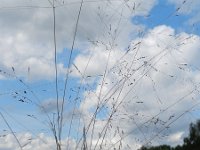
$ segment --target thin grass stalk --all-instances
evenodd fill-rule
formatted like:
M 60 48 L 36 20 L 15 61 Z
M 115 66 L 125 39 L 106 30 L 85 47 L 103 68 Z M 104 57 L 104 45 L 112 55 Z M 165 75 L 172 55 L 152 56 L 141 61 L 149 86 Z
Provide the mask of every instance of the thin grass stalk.
M 103 133 L 105 129 L 105 132 L 101 143 L 100 146 L 100 148 L 106 135 L 108 124 L 109 126 L 109 123 L 111 120 L 114 114 L 116 113 L 119 106 L 122 102 L 121 102 L 117 105 L 116 109 L 113 105 L 113 109 L 107 121 L 105 126 L 103 128 L 100 134 L 100 136 L 95 145 L 94 150 L 95 150 L 98 144 L 102 134 L 103 134 Z M 125 84 L 125 82 L 124 82 L 118 95 L 117 100 L 118 100 L 120 95 L 121 95 L 123 88 Z
M 99 106 L 101 98 L 102 90 L 105 82 L 105 78 L 107 73 L 109 61 L 110 60 L 111 50 L 113 49 L 110 49 L 107 60 L 106 65 L 106 67 L 105 72 L 104 72 L 102 81 L 99 94 L 98 99 L 97 109 L 98 107 L 99 109 Z M 97 113 L 96 112 L 95 110 L 94 120 L 92 128 L 92 131 L 90 145 L 90 150 L 91 150 L 92 143 L 95 126 Z
M 186 110 L 173 120 L 164 127 L 162 127 L 164 128 L 160 130 L 156 133 L 158 134 L 156 134 L 149 139 L 144 145 L 146 145 L 150 143 L 150 142 L 160 135 L 160 133 L 161 133 L 166 130 L 169 126 L 178 120 L 190 111 L 194 108 L 198 106 L 199 104 L 200 106 L 200 102 L 195 103 L 197 104 L 192 105 L 192 107 L 190 107 L 190 108 Z
M 88 149 L 87 146 L 87 139 L 86 134 L 85 130 L 86 132 L 85 127 L 84 125 L 83 132 L 83 146 L 82 150 L 87 150 Z
M 106 64 L 106 67 L 104 72 L 103 77 L 101 84 L 100 90 L 98 98 L 98 103 L 96 109 L 96 110 L 93 117 L 94 117 L 93 121 L 94 120 L 92 128 L 92 131 L 90 145 L 90 150 L 91 150 L 92 143 L 94 131 L 95 126 L 96 118 L 100 103 L 102 91 L 103 87 L 105 83 L 105 81 L 106 75 L 108 71 L 108 67 L 111 55 L 111 52 L 114 46 L 115 41 L 116 39 L 116 35 L 113 37 L 111 34 L 112 38 L 112 42 L 110 46 L 111 46 L 109 52 Z M 121 21 L 121 16 L 118 23 L 117 31 L 119 26 L 119 25 Z
M 21 79 L 19 79 L 14 73 L 14 76 L 16 79 L 18 81 L 24 86 L 29 90 L 27 91 L 30 91 L 33 96 L 34 96 L 37 101 L 38 102 L 34 102 L 35 105 L 43 110 L 48 119 L 50 126 L 52 129 L 54 127 L 54 123 L 51 121 L 50 117 L 47 112 L 45 108 L 44 107 L 40 105 L 40 100 L 33 90 L 31 90 L 31 88 Z M 53 134 L 55 133 L 53 132 L 52 132 Z
M 2 118 L 11 132 L 18 144 L 20 149 L 23 150 L 23 148 L 20 142 L 14 132 L 11 127 L 2 113 L 0 111 L 0 114 Z
M 32 132 L 32 131 L 25 126 L 24 125 L 24 124 L 19 121 L 5 110 L 4 108 L 0 107 L 1 110 L 5 112 L 3 113 L 6 113 L 7 117 L 8 116 L 13 120 L 19 125 L 25 129 L 26 131 L 31 132 Z M 37 135 L 35 135 L 37 134 L 33 132 L 33 133 L 32 134 L 36 137 L 40 139 L 44 144 L 47 144 L 46 141 Z M 50 126 L 44 126 L 48 128 Z M 54 150 L 53 147 L 52 150 Z
M 191 95 L 197 90 L 199 89 L 197 88 L 200 88 L 200 87 L 196 88 L 193 90 L 189 92 L 177 100 L 177 101 L 170 105 L 165 108 L 165 109 L 153 116 L 151 118 L 137 126 L 141 126 L 140 127 L 145 125 L 147 123 L 151 121 L 155 118 L 159 116 L 161 114 L 165 112 L 169 109 L 176 105 L 177 104 L 182 101 L 187 97 Z M 109 150 L 111 149 L 122 140 L 124 139 L 134 132 L 136 129 L 133 130 L 129 132 L 125 135 L 122 137 L 121 138 L 121 139 L 117 141 L 111 146 L 107 149 L 105 150 Z
M 76 23 L 75 27 L 75 31 L 74 33 L 72 45 L 69 58 L 68 65 L 68 70 L 66 76 L 64 88 L 63 98 L 62 100 L 61 113 L 60 126 L 59 133 L 60 137 L 62 132 L 63 116 L 63 112 L 64 108 L 65 100 L 66 91 L 68 82 L 69 74 L 69 70 L 71 62 L 73 50 L 74 50 L 75 43 L 78 27 L 78 25 L 80 17 L 83 4 L 84 0 L 82 0 L 81 3 L 81 5 L 80 5 L 78 14 Z M 68 130 L 68 136 L 67 147 L 66 149 L 68 150 L 69 148 L 69 137 L 71 133 L 71 129 L 73 117 L 73 115 L 70 122 L 69 132 Z
M 112 91 L 113 88 L 123 81 L 122 79 L 118 82 L 120 83 L 115 84 L 106 94 L 103 98 L 102 100 L 102 102 L 101 104 L 97 105 L 97 107 L 93 116 L 88 126 L 86 131 L 88 132 L 89 129 L 91 124 L 92 123 L 94 119 L 97 114 L 95 113 L 98 113 L 101 109 L 102 108 L 103 108 L 108 101 L 118 90 L 120 86 L 121 88 L 121 85 L 117 87 L 109 97 L 109 98 L 106 99 L 105 99 L 108 94 Z M 153 59 L 162 54 L 162 52 L 166 52 L 164 51 L 162 51 L 160 52 L 151 58 L 149 61 L 153 60 Z M 142 77 L 138 78 L 140 79 L 136 81 L 137 84 L 139 81 L 140 80 L 144 77 L 146 73 L 150 71 L 149 69 L 147 72 L 142 75 Z M 123 78 L 125 81 L 129 79 L 133 74 L 131 76 L 127 77 L 126 76 Z M 144 65 L 143 63 L 141 66 L 139 66 L 137 70 L 141 69 Z M 130 92 L 129 90 L 128 94 Z M 106 100 L 104 101 L 103 101 L 104 99 Z
M 52 7 L 53 13 L 53 36 L 54 52 L 54 62 L 56 83 L 55 82 L 56 94 L 56 103 L 57 119 L 57 127 L 59 131 L 60 115 L 59 102 L 58 85 L 58 77 L 57 60 L 57 50 L 56 33 L 56 17 L 55 4 L 55 0 L 52 1 L 52 2 L 49 0 L 48 1 Z M 53 133 L 56 144 L 57 150 L 61 150 L 61 139 L 59 137 L 59 132 L 56 131 L 56 125 L 54 121 L 49 123 L 51 124 L 50 125 L 52 132 Z
M 54 51 L 54 57 L 55 73 L 55 77 L 56 83 L 55 81 L 56 95 L 56 99 L 57 115 L 57 122 L 58 130 L 59 128 L 60 124 L 59 126 L 60 120 L 59 122 L 60 118 L 60 114 L 59 101 L 58 85 L 58 75 L 57 60 L 57 49 L 56 34 L 56 12 L 55 7 L 54 0 L 53 1 L 53 6 L 52 4 L 53 12 L 53 35 Z

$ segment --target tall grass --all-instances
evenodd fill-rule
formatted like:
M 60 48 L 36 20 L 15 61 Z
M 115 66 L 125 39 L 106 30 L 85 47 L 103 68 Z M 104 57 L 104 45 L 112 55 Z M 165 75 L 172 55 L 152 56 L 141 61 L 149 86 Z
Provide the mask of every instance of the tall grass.
M 51 83 L 52 89 L 55 93 L 56 108 L 53 113 L 48 111 L 46 107 L 42 105 L 42 102 L 37 93 L 28 85 L 29 83 L 15 73 L 14 66 L 11 73 L 0 69 L 0 73 L 7 77 L 14 78 L 23 88 L 23 90 L 15 91 L 14 99 L 21 97 L 25 97 L 19 102 L 32 104 L 41 110 L 45 116 L 45 121 L 41 121 L 43 125 L 52 133 L 57 150 L 80 150 L 120 150 L 133 149 L 135 145 L 128 141 L 128 137 L 142 145 L 147 145 L 164 134 L 165 132 L 169 132 L 170 126 L 182 117 L 192 111 L 200 103 L 195 101 L 192 106 L 187 109 L 181 109 L 177 115 L 169 111 L 184 103 L 193 96 L 199 94 L 199 84 L 192 83 L 192 88 L 184 95 L 180 95 L 168 104 L 164 98 L 160 95 L 159 84 L 153 76 L 155 72 L 166 78 L 167 81 L 176 77 L 169 72 L 163 71 L 160 67 L 165 59 L 169 57 L 173 59 L 175 67 L 174 75 L 177 72 L 187 72 L 191 68 L 186 64 L 180 67 L 180 63 L 174 58 L 172 53 L 177 51 L 176 50 L 183 45 L 174 48 L 173 41 L 166 45 L 160 38 L 153 46 L 161 48 L 156 53 L 144 55 L 143 50 L 147 36 L 155 34 L 157 36 L 162 35 L 164 31 L 154 34 L 152 30 L 134 31 L 138 32 L 134 42 L 124 48 L 118 45 L 118 39 L 122 38 L 122 34 L 126 29 L 132 16 L 136 15 L 140 8 L 140 3 L 118 0 L 105 0 L 100 3 L 105 3 L 104 8 L 97 7 L 97 15 L 103 28 L 102 35 L 97 35 L 103 37 L 109 41 L 101 39 L 88 39 L 89 45 L 95 50 L 100 48 L 105 62 L 95 62 L 105 64 L 98 70 L 103 70 L 100 74 L 90 75 L 87 72 L 92 64 L 92 59 L 95 57 L 93 51 L 89 51 L 85 66 L 81 68 L 75 62 L 75 58 L 76 43 L 78 46 L 78 35 L 81 28 L 80 22 L 83 16 L 82 12 L 87 5 L 91 3 L 99 3 L 96 1 L 90 0 L 84 0 L 72 2 L 53 0 L 48 0 L 51 7 L 44 7 L 52 10 L 52 21 L 53 27 L 52 32 L 53 40 L 54 60 L 55 82 Z M 60 82 L 58 63 L 57 32 L 60 22 L 57 22 L 57 10 L 69 5 L 78 5 L 78 11 L 74 27 L 74 31 L 71 36 L 72 42 L 70 45 L 69 53 L 66 65 L 66 74 Z M 4 114 L 0 110 L 0 115 L 10 132 L 14 137 L 18 145 L 21 150 L 25 149 L 28 144 L 23 145 Z M 150 95 L 152 94 L 150 101 L 159 107 L 154 113 L 151 109 L 151 104 L 146 100 L 139 97 L 145 98 L 146 87 L 142 87 L 146 82 L 149 86 L 147 90 L 151 90 Z M 161 23 L 167 22 L 178 13 L 181 8 L 186 5 L 184 1 L 179 8 L 175 9 L 170 15 L 161 19 Z M 73 78 L 73 72 L 77 76 L 75 88 L 70 82 Z M 193 37 L 189 36 L 184 39 L 179 39 L 179 43 L 183 43 Z M 27 115 L 38 122 L 40 120 L 33 115 Z M 111 9 L 113 13 L 107 14 L 106 9 Z M 113 3 L 118 3 L 118 7 L 112 8 Z M 89 110 L 83 110 L 86 103 Z M 72 142 L 76 143 L 74 147 L 71 146 Z M 86 102 L 91 101 L 91 107 Z M 168 35 L 165 37 L 171 37 L 176 35 Z M 166 98 L 170 93 L 165 93 Z M 158 25 L 156 20 L 153 24 Z M 83 56 L 87 55 L 83 51 Z M 140 90 L 144 90 L 142 95 Z M 180 35 L 174 38 L 178 39 Z M 30 99 L 27 97 L 28 92 Z

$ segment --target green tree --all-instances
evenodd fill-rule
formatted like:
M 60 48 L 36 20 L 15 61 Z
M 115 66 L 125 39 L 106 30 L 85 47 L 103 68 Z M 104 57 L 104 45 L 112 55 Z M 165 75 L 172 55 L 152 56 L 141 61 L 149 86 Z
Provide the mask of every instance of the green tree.
M 199 150 L 200 148 L 200 120 L 198 120 L 195 124 L 193 123 L 190 124 L 190 132 L 188 137 L 184 138 L 184 142 L 183 147 L 184 150 Z
M 140 148 L 142 149 L 139 150 L 173 150 L 171 149 L 173 148 L 168 145 L 159 145 L 161 146 L 156 146 L 148 147 L 148 148 L 144 146 Z

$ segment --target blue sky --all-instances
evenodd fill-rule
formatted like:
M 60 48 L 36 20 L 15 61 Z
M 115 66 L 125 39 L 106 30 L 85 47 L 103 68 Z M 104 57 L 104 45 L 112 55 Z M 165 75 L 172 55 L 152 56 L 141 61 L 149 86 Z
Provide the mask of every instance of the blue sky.
M 151 0 L 147 1 L 141 0 L 126 1 L 122 0 L 100 1 L 93 1 L 85 0 L 82 7 L 76 29 L 76 23 L 81 1 L 63 0 L 56 0 L 55 4 L 56 16 L 56 32 L 58 81 L 59 109 L 60 111 L 63 96 L 65 80 L 68 71 L 69 75 L 66 91 L 63 120 L 63 148 L 69 147 L 68 140 L 72 150 L 82 138 L 84 127 L 88 129 L 87 134 L 87 143 L 93 150 L 96 144 L 98 148 L 103 145 L 105 150 L 119 145 L 119 139 L 123 136 L 124 150 L 129 147 L 138 148 L 149 141 L 154 145 L 166 143 L 172 145 L 181 144 L 183 139 L 188 133 L 189 124 L 199 118 L 199 82 L 200 78 L 199 69 L 199 57 L 200 39 L 199 22 L 200 12 L 197 6 L 200 4 L 198 0 Z M 58 126 L 55 122 L 57 116 L 56 89 L 53 35 L 53 20 L 52 7 L 48 0 L 38 1 L 21 0 L 17 2 L 10 0 L 3 0 L 0 4 L 0 35 L 0 111 L 4 116 L 19 140 L 24 145 L 23 150 L 55 148 L 55 142 L 49 127 L 43 125 L 49 123 L 48 117 Z M 18 149 L 19 145 L 4 121 L 0 117 L 0 135 L 7 135 L 0 139 L 0 150 Z M 77 33 L 69 69 L 67 68 L 75 30 Z M 160 132 L 168 126 L 172 122 L 170 128 Z M 93 115 L 97 108 L 97 116 Z M 34 138 L 29 144 L 30 137 Z M 185 115 L 176 121 L 182 114 Z M 68 131 L 71 123 L 71 132 Z M 105 133 L 105 139 L 102 138 Z M 43 140 L 47 142 L 38 142 Z M 95 116 L 95 120 L 91 119 Z M 45 109 L 46 113 L 41 108 Z
M 164 24 L 170 26 L 175 29 L 176 29 L 177 32 L 184 31 L 188 33 L 194 33 L 199 35 L 199 29 L 198 31 L 199 22 L 195 23 L 196 24 L 191 24 L 188 22 L 190 18 L 191 18 L 196 14 L 193 12 L 189 14 L 183 14 L 176 10 L 180 7 L 180 8 L 184 6 L 180 5 L 176 6 L 177 5 L 174 5 L 168 1 L 164 0 L 160 0 L 158 4 L 154 6 L 155 7 L 151 10 L 150 15 L 143 17 L 139 16 L 135 18 L 133 18 L 133 22 L 145 24 L 147 27 L 148 28 L 153 28 L 156 26 Z

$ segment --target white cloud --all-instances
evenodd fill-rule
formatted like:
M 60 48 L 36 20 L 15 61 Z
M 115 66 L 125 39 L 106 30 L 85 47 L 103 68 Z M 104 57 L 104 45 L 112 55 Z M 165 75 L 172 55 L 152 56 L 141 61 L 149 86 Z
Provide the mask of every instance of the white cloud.
M 110 139 L 118 128 L 126 134 L 131 133 L 128 137 L 123 140 L 124 144 L 128 142 L 130 138 L 140 145 L 144 144 L 150 140 L 153 144 L 163 143 L 162 138 L 170 132 L 172 133 L 178 133 L 188 129 L 188 125 L 192 120 L 187 115 L 187 111 L 191 107 L 196 104 L 199 97 L 199 92 L 194 90 L 195 88 L 199 88 L 199 72 L 197 68 L 200 65 L 198 59 L 199 57 L 200 37 L 196 35 L 184 33 L 184 32 L 176 34 L 173 28 L 163 25 L 161 25 L 147 32 L 143 38 L 138 38 L 132 41 L 131 44 L 130 50 L 126 56 L 126 50 L 112 49 L 109 61 L 108 70 L 102 88 L 102 77 L 97 81 L 97 85 L 95 90 L 86 91 L 84 96 L 87 98 L 82 102 L 80 108 L 85 115 L 83 120 L 85 120 L 84 124 L 88 124 L 92 116 L 99 101 L 107 104 L 99 113 L 95 130 L 94 140 L 99 138 L 98 133 L 102 130 L 104 123 L 107 119 L 113 108 L 120 104 L 117 111 L 113 116 L 109 124 L 113 126 L 109 128 L 105 139 Z M 90 51 L 91 58 L 88 67 L 85 72 L 86 75 L 100 74 L 104 72 L 105 68 L 105 63 L 108 57 L 108 51 L 102 51 L 99 54 L 97 49 L 93 51 Z M 85 54 L 79 54 L 74 61 L 78 69 L 79 67 L 82 73 L 89 59 L 89 56 Z M 167 141 L 173 144 L 177 144 L 182 140 L 179 133 L 176 140 Z M 184 119 L 179 119 L 175 121 L 180 115 L 186 113 L 183 117 Z M 128 78 L 123 86 L 123 82 L 127 76 Z M 172 122 L 169 129 L 166 127 Z M 152 119 L 145 124 L 142 124 L 150 119 Z M 175 138 L 174 136 L 170 136 L 169 139 Z M 98 70 L 95 68 L 101 68 Z
M 91 137 L 93 125 L 90 126 L 87 135 L 88 144 L 92 143 L 93 148 L 99 139 L 97 146 L 104 146 L 104 149 L 112 147 L 120 147 L 120 138 L 123 138 L 122 143 L 124 150 L 128 149 L 128 147 L 137 148 L 150 141 L 154 144 L 159 144 L 164 142 L 165 136 L 170 135 L 167 142 L 174 145 L 179 143 L 183 138 L 182 134 L 177 134 L 188 129 L 188 124 L 193 120 L 186 115 L 182 119 L 175 120 L 197 102 L 199 95 L 198 91 L 191 92 L 195 87 L 199 88 L 199 71 L 195 68 L 199 66 L 198 56 L 198 50 L 200 46 L 200 37 L 192 34 L 182 33 L 176 34 L 174 30 L 170 27 L 163 25 L 148 31 L 143 38 L 138 38 L 132 41 L 129 52 L 114 47 L 111 51 L 108 70 L 105 78 L 105 82 L 102 87 L 102 76 L 98 77 L 96 87 L 91 87 L 91 90 L 85 91 L 83 100 L 80 105 L 80 110 L 76 110 L 78 115 L 74 118 L 72 135 L 78 128 L 82 135 L 81 131 L 84 126 L 88 126 L 99 100 L 101 104 L 105 102 L 105 107 L 98 113 L 94 128 L 94 134 L 91 141 Z M 88 53 L 92 56 L 90 62 L 86 71 L 86 75 L 95 75 L 104 72 L 105 64 L 110 51 L 100 46 L 95 49 L 91 49 L 78 55 L 74 61 L 75 65 L 83 72 L 89 58 Z M 41 147 L 47 148 L 48 144 L 43 146 L 40 142 L 34 139 L 26 149 L 33 149 Z M 109 115 L 117 105 L 119 105 L 111 120 L 107 123 Z M 1 147 L 14 148 L 17 144 L 12 145 L 8 142 Z M 46 141 L 51 145 L 55 146 L 53 139 L 51 138 Z M 103 141 L 104 133 L 102 130 L 107 126 L 105 137 Z M 68 112 L 67 117 L 71 118 L 72 113 Z M 79 127 L 77 121 L 80 118 L 81 123 Z M 100 70 L 96 69 L 96 66 L 104 69 Z M 65 120 L 66 126 L 70 120 Z M 52 102 L 50 106 L 56 106 Z M 169 129 L 167 125 L 172 123 Z M 143 123 L 150 119 L 145 125 Z M 29 146 L 34 143 L 34 146 Z M 78 73 L 74 73 L 76 76 Z
M 75 58 L 73 62 L 75 66 L 71 66 L 72 71 L 72 75 L 81 78 L 79 71 L 87 78 L 85 83 L 92 88 L 83 94 L 84 99 L 80 103 L 80 110 L 76 110 L 72 113 L 72 106 L 67 106 L 70 108 L 66 113 L 67 119 L 63 119 L 68 126 L 71 115 L 78 115 L 74 119 L 80 119 L 82 124 L 78 127 L 81 131 L 83 126 L 89 124 L 98 102 L 105 103 L 105 107 L 98 113 L 96 122 L 95 122 L 93 139 L 91 141 L 92 125 L 89 129 L 87 137 L 88 143 L 92 142 L 92 148 L 100 138 L 98 146 L 100 146 L 103 138 L 103 130 L 107 122 L 108 117 L 114 108 L 118 105 L 117 111 L 107 125 L 105 139 L 102 145 L 106 148 L 112 146 L 123 137 L 128 134 L 128 136 L 122 140 L 124 150 L 126 149 L 139 147 L 150 140 L 153 143 L 163 142 L 162 138 L 165 134 L 172 133 L 168 138 L 168 143 L 177 144 L 182 140 L 182 131 L 186 129 L 191 120 L 186 116 L 183 123 L 178 119 L 176 126 L 171 126 L 167 129 L 167 124 L 174 120 L 196 103 L 200 95 L 197 90 L 190 94 L 190 91 L 199 86 L 199 80 L 200 76 L 198 68 L 200 64 L 198 60 L 199 56 L 200 40 L 199 36 L 183 32 L 178 34 L 172 27 L 162 25 L 148 31 L 143 38 L 137 37 L 132 31 L 144 30 L 144 26 L 140 25 L 133 25 L 130 19 L 135 15 L 147 15 L 157 1 L 153 0 L 147 2 L 138 0 L 134 1 L 126 1 L 86 2 L 84 3 L 80 19 L 76 43 L 76 48 L 81 49 Z M 25 9 L 16 11 L 13 9 L 5 9 L 0 14 L 1 18 L 0 25 L 2 28 L 0 40 L 0 51 L 1 55 L 0 66 L 3 70 L 12 73 L 13 66 L 17 75 L 24 77 L 28 76 L 36 80 L 41 79 L 52 79 L 54 76 L 54 55 L 52 41 L 52 9 L 33 9 L 29 10 Z M 57 20 L 57 27 L 58 53 L 61 54 L 64 47 L 70 47 L 71 43 L 78 10 L 80 5 L 80 1 L 67 1 L 65 6 L 56 8 Z M 23 149 L 46 149 L 55 148 L 55 141 L 50 137 L 45 136 L 42 134 L 35 138 Z M 1 149 L 17 149 L 17 143 L 12 135 L 9 134 L 5 137 L 0 139 Z M 51 100 L 42 104 L 47 109 L 50 111 L 55 110 L 56 102 Z M 29 133 L 18 135 L 22 144 L 26 144 L 27 140 L 33 136 Z M 58 66 L 60 76 L 66 71 L 62 61 Z M 32 5 L 36 5 L 49 6 L 48 2 L 39 3 L 32 1 Z M 4 6 L 12 6 L 15 4 L 10 1 L 4 1 Z M 170 1 L 178 6 L 184 1 Z M 72 130 L 76 130 L 77 122 L 74 121 Z M 21 5 L 30 5 L 30 3 L 21 1 Z M 182 8 L 180 12 L 185 14 L 187 9 Z M 105 73 L 105 68 L 107 69 L 104 81 L 101 76 Z M 165 131 L 157 136 L 157 133 L 165 129 Z M 44 144 L 41 139 L 45 140 L 48 144 Z M 129 12 L 135 7 L 133 14 Z M 114 146 L 120 147 L 120 142 Z M 92 86 L 91 81 L 97 83 Z M 144 124 L 148 119 L 152 120 Z M 72 147 L 75 143 L 72 139 Z M 159 115 L 153 118 L 152 117 L 159 113 Z M 127 49 L 123 47 L 130 45 Z M 165 108 L 174 105 L 168 109 Z M 187 95 L 182 99 L 183 95 Z
M 1 59 L 0 60 L 0 68 L 7 72 L 10 72 L 11 67 L 15 67 L 16 72 L 18 76 L 27 77 L 28 68 L 30 68 L 30 79 L 34 80 L 47 79 L 52 79 L 55 73 L 53 65 L 54 63 L 53 34 L 53 23 L 52 8 L 34 8 L 37 7 L 50 7 L 49 1 L 33 1 L 21 0 L 17 2 L 14 2 L 10 0 L 6 1 L 5 0 L 0 3 L 2 7 L 0 14 L 1 19 L 0 24 L 1 31 L 0 46 Z M 117 28 L 116 42 L 119 46 L 126 44 L 129 40 L 130 33 L 135 30 L 139 30 L 141 26 L 136 26 L 131 23 L 131 17 L 135 15 L 146 15 L 152 8 L 155 4 L 157 0 L 153 0 L 146 2 L 137 0 L 133 2 L 129 1 L 108 1 L 96 2 L 84 1 L 79 24 L 75 47 L 81 49 L 85 49 L 88 45 L 88 39 L 93 40 L 111 41 L 111 37 L 110 32 L 114 35 L 114 32 Z M 76 20 L 81 1 L 65 1 L 65 5 L 56 8 L 56 28 L 58 52 L 59 53 L 63 52 L 63 48 L 70 48 L 72 42 Z M 64 67 L 64 62 L 59 62 L 58 67 L 60 71 L 59 75 L 63 75 L 66 70 Z M 135 11 L 131 15 L 132 8 L 135 7 Z M 56 2 L 56 6 L 59 6 L 61 2 Z M 108 31 L 110 27 L 111 31 Z M 126 26 L 126 28 L 122 27 Z
M 177 9 L 179 8 L 178 12 L 177 13 L 188 15 L 190 15 L 191 16 L 189 20 L 188 19 L 188 23 L 191 25 L 194 24 L 199 23 L 200 19 L 199 21 L 199 12 L 200 14 L 199 8 L 198 6 L 200 5 L 200 1 L 198 0 L 168 0 L 169 2 L 170 3 L 175 5 Z
M 179 132 L 175 133 L 169 136 L 168 139 L 170 143 L 182 143 L 182 140 L 184 132 Z
M 21 133 L 16 135 L 20 143 L 23 148 L 23 150 L 44 150 L 48 149 L 51 150 L 55 150 L 56 148 L 55 140 L 51 137 L 48 136 L 43 133 L 38 134 L 37 136 L 33 136 L 32 134 L 27 132 L 28 133 Z M 20 149 L 19 145 L 16 141 L 16 140 L 12 134 L 7 134 L 6 136 L 2 138 L 1 136 L 0 141 L 0 150 L 18 150 Z M 70 140 L 69 144 L 69 148 L 70 150 L 75 148 L 75 142 L 72 140 Z M 67 147 L 66 146 L 67 140 L 63 140 L 63 145 L 62 147 L 63 149 Z

